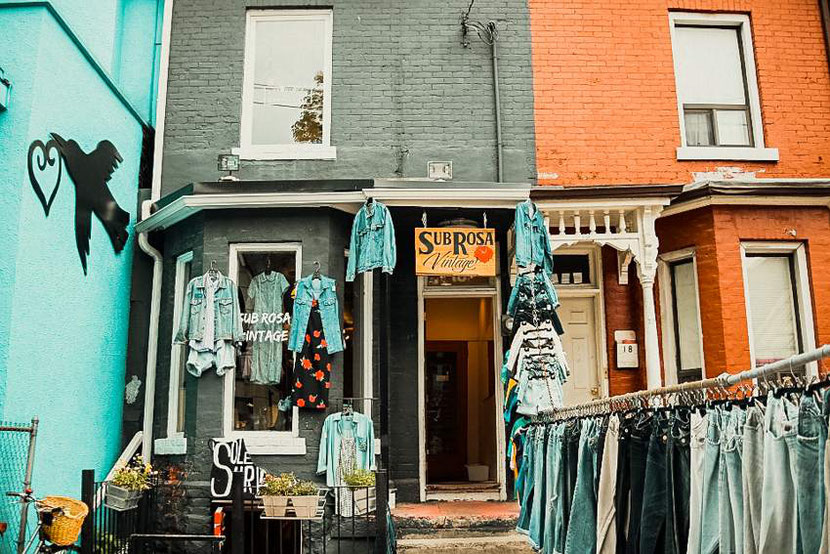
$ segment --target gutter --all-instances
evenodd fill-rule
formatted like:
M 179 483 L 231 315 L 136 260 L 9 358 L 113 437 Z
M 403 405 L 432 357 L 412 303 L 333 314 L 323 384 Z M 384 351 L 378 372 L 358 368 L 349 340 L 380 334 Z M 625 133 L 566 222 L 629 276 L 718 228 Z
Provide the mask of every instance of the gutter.
M 830 0 L 818 0 L 818 3 L 825 42 L 825 49 L 827 60 L 828 68 L 830 71 Z
M 165 129 L 166 109 L 166 102 L 167 96 L 172 22 L 173 0 L 164 0 L 164 7 L 159 65 L 158 70 L 158 84 L 156 94 L 156 105 L 153 168 L 151 186 L 151 201 L 155 203 L 161 196 L 162 163 Z
M 145 386 L 142 443 L 142 455 L 145 461 L 150 462 L 152 457 L 154 409 L 156 382 L 156 372 L 158 349 L 158 333 L 160 314 L 162 275 L 162 254 L 149 243 L 148 232 L 142 232 L 137 235 L 140 249 L 153 259 L 153 268 L 151 302 L 148 332 L 148 345 L 145 376 Z M 142 219 L 146 219 L 149 215 L 152 202 L 148 200 L 142 204 Z

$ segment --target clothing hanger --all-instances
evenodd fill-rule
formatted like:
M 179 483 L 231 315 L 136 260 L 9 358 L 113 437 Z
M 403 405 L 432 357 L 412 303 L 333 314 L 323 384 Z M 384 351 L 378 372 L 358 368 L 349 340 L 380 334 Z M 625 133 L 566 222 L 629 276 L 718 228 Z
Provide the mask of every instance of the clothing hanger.
M 320 271 L 321 265 L 319 261 L 315 260 L 313 263 L 314 269 L 314 271 L 312 275 L 312 279 L 315 280 L 319 280 L 321 279 L 321 275 Z
M 343 415 L 347 416 L 351 416 L 353 413 L 353 406 L 350 400 L 346 401 L 344 399 L 343 406 L 341 412 Z
M 267 257 L 266 262 L 266 266 L 265 273 L 270 276 L 272 269 L 271 270 L 272 266 L 271 256 L 270 253 Z
M 208 273 L 209 278 L 214 279 L 218 279 L 221 274 L 218 269 L 216 260 L 212 260 L 209 268 Z

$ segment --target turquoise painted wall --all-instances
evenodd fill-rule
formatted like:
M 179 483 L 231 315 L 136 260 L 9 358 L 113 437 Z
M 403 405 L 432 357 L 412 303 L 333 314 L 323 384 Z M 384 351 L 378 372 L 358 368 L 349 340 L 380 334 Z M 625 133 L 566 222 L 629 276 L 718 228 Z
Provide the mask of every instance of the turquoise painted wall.
M 130 272 L 135 243 L 132 227 L 135 221 L 142 136 L 141 123 L 112 91 L 47 9 L 40 6 L 5 8 L 0 4 L 0 63 L 14 87 L 10 109 L 0 113 L 0 186 L 3 192 L 0 214 L 0 323 L 0 418 L 24 423 L 37 414 L 41 421 L 35 468 L 35 494 L 79 494 L 81 469 L 93 468 L 101 479 L 119 454 L 128 325 Z M 75 188 L 64 167 L 60 188 L 47 218 L 29 183 L 26 160 L 29 144 L 35 139 L 48 140 L 50 131 L 78 142 L 87 153 L 105 138 L 114 144 L 124 160 L 113 174 L 108 186 L 121 207 L 131 213 L 130 239 L 121 254 L 116 254 L 100 222 L 93 216 L 88 275 L 84 275 L 74 241 Z M 123 51 L 132 51 L 135 34 L 152 38 L 141 47 L 151 57 L 129 71 L 143 71 L 146 82 L 140 91 L 138 75 L 132 75 L 132 94 L 145 101 L 144 113 L 149 113 L 157 9 L 139 11 L 128 18 L 132 26 L 142 25 L 145 34 L 136 29 L 103 49 L 121 41 Z

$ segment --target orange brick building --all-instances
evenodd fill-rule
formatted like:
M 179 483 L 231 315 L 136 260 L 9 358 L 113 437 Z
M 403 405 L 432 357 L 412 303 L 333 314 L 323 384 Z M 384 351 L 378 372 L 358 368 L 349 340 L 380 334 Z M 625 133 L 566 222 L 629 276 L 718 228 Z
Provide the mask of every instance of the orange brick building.
M 575 379 L 571 393 L 576 400 L 742 370 L 830 342 L 830 66 L 827 53 L 828 3 L 805 0 L 636 1 L 606 6 L 589 0 L 530 0 L 538 180 L 532 196 L 548 216 L 561 274 L 557 274 Z M 827 370 L 813 365 L 807 372 Z

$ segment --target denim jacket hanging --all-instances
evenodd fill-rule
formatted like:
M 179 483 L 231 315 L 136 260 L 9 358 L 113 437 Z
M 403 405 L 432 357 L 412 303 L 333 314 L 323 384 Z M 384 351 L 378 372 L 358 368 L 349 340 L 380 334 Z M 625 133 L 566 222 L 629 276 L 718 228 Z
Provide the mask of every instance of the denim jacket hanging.
M 516 264 L 520 267 L 526 267 L 532 263 L 543 268 L 549 276 L 553 270 L 553 259 L 549 233 L 544 220 L 544 216 L 530 199 L 528 200 L 517 204 L 515 212 L 515 239 L 516 245 L 515 254 Z
M 244 337 L 240 314 L 240 309 L 236 284 L 229 278 L 223 275 L 219 279 L 214 296 L 214 340 L 221 340 L 242 341 Z M 209 308 L 205 292 L 205 276 L 199 276 L 192 279 L 187 286 L 178 329 L 174 337 L 174 344 L 184 344 L 191 340 L 200 341 L 204 338 L 206 312 Z
M 333 354 L 344 350 L 343 339 L 341 330 L 338 300 L 335 288 L 335 281 L 329 277 L 323 276 L 318 277 L 319 284 L 313 284 L 315 280 L 313 274 L 298 281 L 296 291 L 288 345 L 288 349 L 295 352 L 301 352 L 308 324 L 313 302 L 317 301 L 321 316 L 328 354 Z
M 386 206 L 379 202 L 373 200 L 364 204 L 354 218 L 351 235 L 346 280 L 350 282 L 354 280 L 356 274 L 380 268 L 386 273 L 392 274 L 396 264 L 396 252 L 394 228 L 390 212 Z

